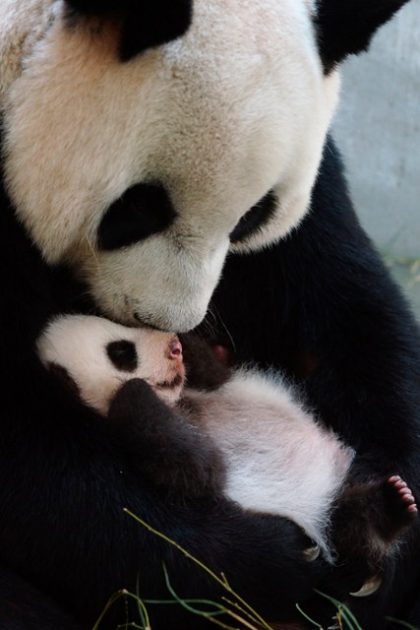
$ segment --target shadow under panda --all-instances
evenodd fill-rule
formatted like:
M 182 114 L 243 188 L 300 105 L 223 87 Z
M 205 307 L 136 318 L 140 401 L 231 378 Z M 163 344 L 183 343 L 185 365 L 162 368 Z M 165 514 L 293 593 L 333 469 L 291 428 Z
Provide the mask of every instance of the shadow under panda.
M 190 334 L 184 336 L 182 345 L 176 335 L 148 328 L 127 328 L 105 319 L 93 316 L 68 315 L 52 320 L 38 341 L 38 350 L 42 362 L 73 388 L 81 398 L 111 420 L 124 417 L 124 410 L 130 403 L 130 389 L 141 387 L 149 390 L 147 451 L 140 453 L 146 474 L 166 490 L 196 496 L 220 492 L 247 510 L 286 517 L 298 525 L 308 537 L 308 548 L 302 553 L 308 562 L 316 561 L 320 554 L 329 563 L 348 557 L 364 585 L 353 596 L 366 596 L 375 592 L 381 585 L 381 569 L 386 558 L 397 550 L 404 531 L 417 517 L 417 506 L 411 490 L 399 475 L 363 483 L 352 481 L 354 452 L 331 431 L 319 425 L 278 374 L 247 369 L 231 370 L 217 360 L 211 347 L 198 337 Z M 173 413 L 173 424 L 159 432 L 159 413 L 163 405 Z M 145 422 L 142 408 L 138 421 Z

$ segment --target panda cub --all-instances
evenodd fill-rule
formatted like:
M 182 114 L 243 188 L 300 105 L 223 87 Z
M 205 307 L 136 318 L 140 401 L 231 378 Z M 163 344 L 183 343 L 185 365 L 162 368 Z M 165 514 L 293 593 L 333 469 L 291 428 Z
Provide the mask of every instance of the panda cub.
M 183 346 L 176 335 L 147 328 L 127 328 L 102 318 L 92 316 L 68 315 L 52 320 L 38 341 L 39 355 L 44 365 L 63 375 L 77 387 L 80 398 L 106 416 L 119 390 L 128 381 L 141 378 L 174 413 L 174 422 L 181 432 L 187 430 L 197 442 L 198 452 L 205 441 L 217 455 L 213 461 L 218 484 L 224 495 L 248 510 L 279 515 L 295 522 L 315 544 L 305 552 L 307 560 L 314 560 L 321 549 L 325 559 L 332 561 L 335 552 L 356 554 L 356 546 L 367 563 L 367 570 L 378 573 L 382 559 L 396 547 L 400 533 L 417 516 L 417 507 L 411 491 L 399 476 L 368 483 L 351 483 L 349 473 L 355 453 L 340 441 L 334 433 L 317 423 L 277 374 L 266 374 L 250 369 L 229 370 L 216 360 L 212 351 L 202 340 L 186 335 Z M 170 446 L 158 463 L 160 468 L 187 465 L 187 461 L 169 457 Z M 199 477 L 208 484 L 208 477 L 201 475 L 202 458 L 194 459 L 195 469 L 186 475 L 194 485 Z M 178 479 L 177 470 L 168 470 L 168 479 Z M 338 522 L 339 531 L 329 531 L 332 517 L 335 530 Z M 185 452 L 186 459 L 195 456 Z M 139 424 L 143 411 L 139 409 Z M 187 365 L 187 379 L 183 351 Z

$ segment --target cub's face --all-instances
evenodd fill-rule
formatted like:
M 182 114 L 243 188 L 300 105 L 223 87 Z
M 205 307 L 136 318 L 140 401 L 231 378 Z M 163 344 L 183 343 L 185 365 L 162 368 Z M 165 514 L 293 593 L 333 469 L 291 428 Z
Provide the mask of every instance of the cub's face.
M 162 400 L 171 405 L 175 404 L 179 398 L 184 384 L 185 372 L 182 355 L 182 347 L 178 339 L 174 334 L 143 328 L 127 328 L 101 318 L 90 316 L 62 316 L 51 323 L 38 341 L 38 352 L 43 363 L 47 366 L 59 367 L 64 369 L 77 386 L 81 398 L 88 404 L 104 414 L 108 412 L 110 402 L 123 383 L 134 378 L 144 379 Z
M 44 31 L 25 55 L 21 70 L 5 96 L 5 167 L 8 189 L 19 215 L 49 263 L 67 262 L 86 280 L 102 312 L 124 323 L 144 322 L 165 330 L 186 331 L 202 321 L 228 251 L 246 251 L 258 249 L 284 236 L 306 212 L 325 137 L 334 109 L 337 91 L 336 75 L 324 73 L 316 42 L 312 2 L 305 0 L 194 0 L 191 24 L 179 38 L 146 50 L 123 63 L 118 55 L 119 37 L 118 22 L 97 19 L 68 20 L 66 3 L 30 0 L 51 12 Z

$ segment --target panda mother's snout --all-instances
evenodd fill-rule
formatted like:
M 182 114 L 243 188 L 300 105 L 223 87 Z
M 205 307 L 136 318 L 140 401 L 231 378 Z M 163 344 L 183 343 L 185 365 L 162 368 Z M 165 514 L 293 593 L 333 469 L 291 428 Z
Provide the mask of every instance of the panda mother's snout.
M 211 298 L 220 276 L 229 245 L 228 237 L 222 239 L 216 246 L 207 244 L 204 238 L 192 252 L 187 242 L 183 248 L 181 243 L 176 247 L 162 234 L 126 249 L 108 252 L 98 252 L 94 265 L 88 264 L 86 277 L 93 297 L 99 307 L 107 316 L 124 324 L 135 325 L 146 325 L 160 330 L 179 333 L 187 332 L 198 325 L 205 316 Z

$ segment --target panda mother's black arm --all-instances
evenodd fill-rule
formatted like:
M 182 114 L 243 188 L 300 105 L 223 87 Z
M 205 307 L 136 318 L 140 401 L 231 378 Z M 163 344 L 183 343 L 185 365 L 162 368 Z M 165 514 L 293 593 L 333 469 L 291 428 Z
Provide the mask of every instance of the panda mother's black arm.
M 331 141 L 325 147 L 323 162 L 314 192 L 311 211 L 296 230 L 276 246 L 257 254 L 246 256 L 230 256 L 221 283 L 214 297 L 215 311 L 232 337 L 238 362 L 254 360 L 261 365 L 281 368 L 300 381 L 306 391 L 309 402 L 325 423 L 330 425 L 361 453 L 374 457 L 378 452 L 377 464 L 390 468 L 409 463 L 419 447 L 420 413 L 420 340 L 417 326 L 408 307 L 357 220 L 346 187 L 338 154 Z

